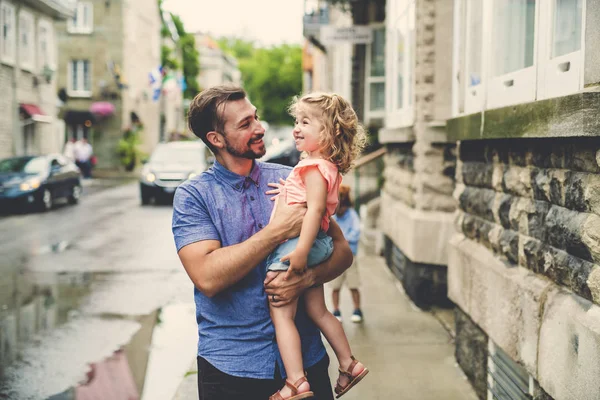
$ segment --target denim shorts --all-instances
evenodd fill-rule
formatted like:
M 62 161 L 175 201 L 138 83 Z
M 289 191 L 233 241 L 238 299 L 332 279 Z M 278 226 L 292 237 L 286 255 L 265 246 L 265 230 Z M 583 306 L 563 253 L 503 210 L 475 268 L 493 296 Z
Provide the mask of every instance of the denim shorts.
M 307 257 L 307 266 L 310 267 L 314 266 L 324 261 L 330 257 L 333 251 L 333 241 L 325 232 L 319 231 Z M 281 262 L 280 259 L 293 251 L 296 247 L 300 237 L 296 237 L 280 244 L 267 258 L 267 270 L 272 271 L 287 271 L 289 267 L 289 261 Z

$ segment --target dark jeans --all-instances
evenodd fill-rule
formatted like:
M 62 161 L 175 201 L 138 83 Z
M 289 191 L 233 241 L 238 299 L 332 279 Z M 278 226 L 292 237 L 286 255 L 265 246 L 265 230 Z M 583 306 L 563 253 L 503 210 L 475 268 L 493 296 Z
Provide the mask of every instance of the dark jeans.
M 274 379 L 262 379 L 242 378 L 229 375 L 224 373 L 217 369 L 209 363 L 203 357 L 198 357 L 198 388 L 200 400 L 268 400 L 269 397 L 282 388 L 284 384 L 284 380 L 279 378 L 280 374 L 279 369 L 276 368 Z M 311 388 L 315 395 L 314 400 L 333 400 L 332 389 L 328 373 L 329 359 L 327 354 L 318 363 L 307 369 L 307 375 Z

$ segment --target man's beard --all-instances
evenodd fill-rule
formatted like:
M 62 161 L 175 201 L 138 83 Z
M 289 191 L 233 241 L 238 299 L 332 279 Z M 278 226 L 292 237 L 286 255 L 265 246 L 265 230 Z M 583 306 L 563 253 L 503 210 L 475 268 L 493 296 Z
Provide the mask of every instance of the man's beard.
M 257 152 L 252 150 L 250 141 L 245 145 L 247 145 L 246 149 L 242 150 L 237 149 L 231 145 L 227 138 L 224 136 L 225 143 L 228 153 L 234 156 L 247 159 L 253 159 L 251 160 L 257 159 L 261 157 L 266 153 L 266 149 L 263 143 L 262 149 Z

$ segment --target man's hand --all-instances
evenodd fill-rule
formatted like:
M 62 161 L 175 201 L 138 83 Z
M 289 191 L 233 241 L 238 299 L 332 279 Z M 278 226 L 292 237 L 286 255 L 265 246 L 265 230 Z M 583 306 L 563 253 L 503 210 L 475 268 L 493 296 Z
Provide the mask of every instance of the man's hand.
M 301 229 L 304 216 L 306 212 L 306 207 L 302 205 L 287 205 L 287 197 L 285 187 L 282 187 L 275 206 L 275 210 L 272 218 L 269 224 L 280 230 L 284 233 L 286 239 L 288 239 L 299 236 Z
M 310 268 L 306 272 L 300 275 L 292 274 L 286 281 L 284 278 L 286 274 L 282 272 L 276 272 L 270 271 L 267 273 L 267 277 L 264 283 L 270 304 L 275 307 L 280 307 L 288 304 L 299 297 L 305 290 L 314 284 L 313 274 Z M 273 294 L 275 298 L 273 302 Z

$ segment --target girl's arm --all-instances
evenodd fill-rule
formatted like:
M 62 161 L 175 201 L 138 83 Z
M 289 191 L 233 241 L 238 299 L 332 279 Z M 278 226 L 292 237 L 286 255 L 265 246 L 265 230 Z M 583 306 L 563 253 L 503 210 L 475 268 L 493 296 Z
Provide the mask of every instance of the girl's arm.
M 302 171 L 301 176 L 306 187 L 307 207 L 307 211 L 304 217 L 301 231 L 298 243 L 296 249 L 288 255 L 282 258 L 282 261 L 290 260 L 290 267 L 286 275 L 286 279 L 291 272 L 300 273 L 306 269 L 307 257 L 320 229 L 322 218 L 326 211 L 327 191 L 327 182 L 317 167 L 312 167 Z

